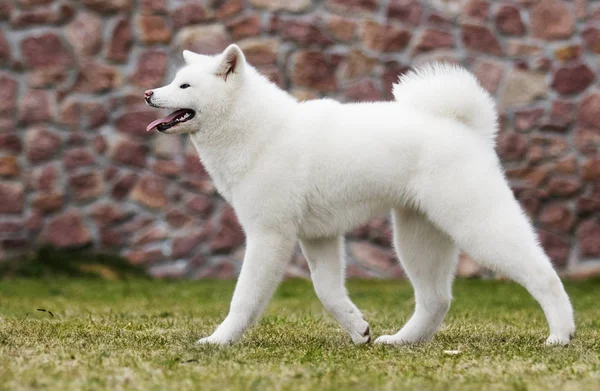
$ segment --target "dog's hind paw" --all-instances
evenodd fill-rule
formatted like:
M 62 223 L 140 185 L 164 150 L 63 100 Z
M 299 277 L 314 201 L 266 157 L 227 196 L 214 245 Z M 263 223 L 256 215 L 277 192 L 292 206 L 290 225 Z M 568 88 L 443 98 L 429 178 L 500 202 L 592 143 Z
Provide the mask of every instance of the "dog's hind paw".
M 564 346 L 569 344 L 572 337 L 572 335 L 562 337 L 555 335 L 550 335 L 545 342 L 545 345 L 550 346 Z
M 393 335 L 383 335 L 376 339 L 374 343 L 376 344 L 380 344 L 398 346 L 412 344 L 422 342 L 423 340 L 416 338 L 412 339 L 400 336 L 397 334 Z
M 226 345 L 233 343 L 231 340 L 219 338 L 211 335 L 211 336 L 199 339 L 196 343 L 198 345 L 217 345 L 221 346 Z
M 383 335 L 378 338 L 373 342 L 376 344 L 397 345 L 403 344 L 403 341 L 398 340 L 394 335 Z

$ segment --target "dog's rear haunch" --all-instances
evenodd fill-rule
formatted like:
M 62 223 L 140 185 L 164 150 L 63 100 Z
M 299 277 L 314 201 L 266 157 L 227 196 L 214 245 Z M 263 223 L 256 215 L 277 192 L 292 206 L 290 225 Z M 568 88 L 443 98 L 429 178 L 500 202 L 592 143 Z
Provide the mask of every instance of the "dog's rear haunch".
M 537 240 L 533 228 L 511 192 L 494 149 L 497 114 L 493 100 L 468 71 L 452 65 L 434 64 L 404 75 L 394 87 L 395 101 L 344 104 L 328 99 L 300 102 L 265 78 L 247 62 L 238 46 L 232 44 L 221 55 L 209 56 L 184 51 L 185 64 L 169 85 L 145 92 L 146 102 L 153 107 L 175 109 L 174 113 L 147 126 L 165 133 L 188 133 L 202 161 L 221 194 L 232 204 L 248 238 L 245 257 L 228 316 L 213 334 L 197 342 L 219 344 L 234 343 L 259 316 L 276 289 L 298 240 L 307 259 L 318 298 L 357 344 L 371 341 L 369 326 L 345 290 L 343 234 L 376 215 L 391 211 L 394 227 L 394 244 L 400 260 L 415 289 L 416 307 L 413 316 L 397 334 L 378 337 L 374 343 L 397 344 L 414 343 L 431 339 L 448 312 L 459 247 L 486 267 L 494 269 L 523 285 L 542 306 L 549 324 L 548 344 L 568 344 L 575 330 L 572 307 L 559 278 Z

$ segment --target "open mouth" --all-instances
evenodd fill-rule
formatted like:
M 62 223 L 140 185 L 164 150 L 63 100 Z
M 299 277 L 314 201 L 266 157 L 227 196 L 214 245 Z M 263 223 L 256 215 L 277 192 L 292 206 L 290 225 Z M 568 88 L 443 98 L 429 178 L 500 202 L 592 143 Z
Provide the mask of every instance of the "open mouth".
M 195 111 L 190 109 L 180 109 L 162 118 L 160 118 L 152 122 L 147 126 L 146 131 L 149 131 L 156 128 L 156 131 L 163 132 L 182 123 L 186 122 L 192 119 L 195 115 Z

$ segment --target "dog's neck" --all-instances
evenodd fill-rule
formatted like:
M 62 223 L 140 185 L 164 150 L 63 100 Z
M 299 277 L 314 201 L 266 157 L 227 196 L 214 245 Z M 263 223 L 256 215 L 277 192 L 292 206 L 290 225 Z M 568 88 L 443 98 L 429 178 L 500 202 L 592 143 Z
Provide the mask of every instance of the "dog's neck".
M 282 124 L 293 112 L 296 100 L 286 92 L 269 82 L 255 70 L 250 68 L 246 73 L 247 78 L 241 88 L 235 102 L 231 104 L 218 115 L 214 115 L 204 123 L 199 131 L 191 134 L 191 140 L 199 155 L 202 162 L 216 186 L 219 192 L 227 201 L 231 202 L 236 184 L 240 182 L 252 167 L 261 153 L 285 128 Z

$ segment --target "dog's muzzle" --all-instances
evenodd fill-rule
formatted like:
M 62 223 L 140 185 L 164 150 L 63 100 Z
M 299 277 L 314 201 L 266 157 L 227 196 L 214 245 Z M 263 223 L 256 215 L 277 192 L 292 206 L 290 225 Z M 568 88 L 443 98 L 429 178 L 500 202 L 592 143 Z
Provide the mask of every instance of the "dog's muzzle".
M 146 102 L 146 103 L 150 104 L 151 102 L 150 100 L 153 94 L 153 91 L 151 90 L 146 90 L 144 93 L 144 98 Z

